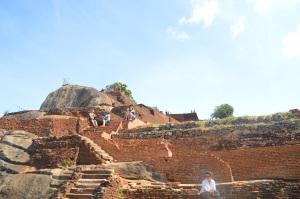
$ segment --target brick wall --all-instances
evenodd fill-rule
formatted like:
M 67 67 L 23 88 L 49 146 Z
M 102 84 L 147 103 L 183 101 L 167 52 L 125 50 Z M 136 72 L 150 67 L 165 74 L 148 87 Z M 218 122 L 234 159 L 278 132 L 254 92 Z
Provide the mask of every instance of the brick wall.
M 51 119 L 52 125 L 51 131 L 51 135 L 56 136 L 60 136 L 77 134 L 77 133 L 90 126 L 89 122 L 87 119 L 77 118 L 68 118 L 64 119 L 58 118 L 59 119 L 53 118 L 55 119 Z
M 130 139 L 116 138 L 112 140 L 106 140 L 102 138 L 100 134 L 86 132 L 84 135 L 92 139 L 108 153 L 119 161 L 142 161 L 153 166 L 157 170 L 166 174 L 168 180 L 175 181 L 179 181 L 183 183 L 198 183 L 201 175 L 204 171 L 209 170 L 214 171 L 217 182 L 226 182 L 231 181 L 233 176 L 234 180 L 245 180 L 271 178 L 300 179 L 300 145 L 294 135 L 299 131 L 298 129 L 282 131 L 282 128 L 272 131 L 268 129 L 269 134 L 260 131 L 251 135 L 252 131 L 245 130 L 241 131 L 235 130 L 233 132 L 216 136 L 206 135 L 190 137 L 177 137 L 165 139 L 161 138 L 154 138 L 140 139 L 134 138 Z M 272 144 L 272 136 L 276 134 L 277 136 Z M 167 145 L 172 154 L 170 155 L 166 146 Z M 239 142 L 237 146 L 233 140 Z M 279 140 L 282 136 L 282 142 Z M 277 146 L 270 146 L 273 144 Z
M 214 152 L 212 153 L 221 158 L 227 162 L 231 166 L 233 174 L 235 180 L 242 180 L 263 179 L 261 178 L 268 179 L 276 178 L 279 179 L 300 179 L 300 145 L 285 145 L 283 146 L 265 147 L 251 148 L 247 148 L 238 150 L 226 151 Z
M 102 159 L 95 154 L 93 147 L 80 138 L 82 137 L 75 135 L 71 136 L 42 138 L 34 139 L 32 144 L 28 150 L 31 156 L 31 161 L 32 165 L 41 168 L 55 168 L 58 166 L 68 166 L 75 165 L 75 163 L 80 164 L 102 164 Z
M 109 179 L 109 186 L 105 188 L 104 194 L 103 197 L 105 199 L 122 199 L 122 196 L 125 199 L 125 194 L 121 192 L 120 186 L 121 187 L 119 178 L 115 177 L 111 177 L 113 178 Z
M 48 119 L 40 120 L 38 119 L 26 120 L 8 119 L 0 118 L 0 127 L 1 129 L 12 130 L 23 130 L 29 132 L 30 132 L 39 136 L 48 136 L 51 134 L 52 122 L 52 121 Z
M 37 153 L 37 151 L 31 154 L 31 157 L 30 164 L 35 166 L 35 167 L 39 169 L 44 168 L 54 168 L 61 167 L 72 166 L 76 165 L 76 163 L 79 151 L 79 147 L 75 147 L 77 148 L 61 148 L 43 149 L 39 149 Z
M 7 119 L 1 118 L 0 121 L 0 127 L 1 129 L 12 130 L 23 130 L 37 135 L 38 136 L 42 137 L 55 136 L 62 136 L 67 135 L 76 134 L 86 128 L 89 127 L 89 123 L 87 119 L 78 118 L 72 117 L 68 117 L 64 118 L 53 118 L 35 119 L 27 120 Z
M 246 182 L 225 184 L 217 185 L 220 195 L 224 199 L 259 199 L 257 198 L 266 199 L 273 199 L 277 198 L 288 199 L 300 199 L 300 183 L 292 183 L 278 180 L 276 181 L 268 181 Z M 178 187 L 166 187 L 162 188 L 158 186 L 153 187 L 148 187 L 133 189 L 124 189 L 123 191 L 125 194 L 127 199 L 145 198 L 154 199 L 183 199 L 201 199 L 197 194 L 198 192 L 196 188 L 192 188 L 184 187 L 186 188 Z

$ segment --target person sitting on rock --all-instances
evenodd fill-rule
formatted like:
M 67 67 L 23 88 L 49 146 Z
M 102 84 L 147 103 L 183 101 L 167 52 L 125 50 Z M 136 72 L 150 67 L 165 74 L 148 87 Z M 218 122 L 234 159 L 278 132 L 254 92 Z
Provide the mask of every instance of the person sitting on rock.
M 103 115 L 99 114 L 98 117 L 97 122 L 98 126 L 105 126 L 105 121 Z
M 104 120 L 104 124 L 105 126 L 109 126 L 111 121 L 111 117 L 109 112 L 106 112 L 105 115 Z
M 90 113 L 89 111 L 89 118 L 91 122 L 94 127 L 98 126 L 96 119 L 95 120 L 96 116 L 94 111 L 93 109 Z
M 134 121 L 132 120 L 136 119 L 136 112 L 133 107 L 132 104 L 129 108 L 128 113 L 128 119 L 127 117 L 128 121 Z
M 214 180 L 212 178 L 213 175 L 212 172 L 206 172 L 205 174 L 205 178 L 202 182 L 202 184 L 200 192 L 200 198 L 203 199 L 219 199 L 219 194 L 216 189 L 216 184 Z

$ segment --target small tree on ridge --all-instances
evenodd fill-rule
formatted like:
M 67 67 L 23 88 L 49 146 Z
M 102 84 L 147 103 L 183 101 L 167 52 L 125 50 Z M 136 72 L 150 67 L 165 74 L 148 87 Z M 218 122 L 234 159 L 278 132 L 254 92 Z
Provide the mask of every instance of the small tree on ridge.
M 234 109 L 231 105 L 227 104 L 222 104 L 218 106 L 217 106 L 211 116 L 213 118 L 220 119 L 228 117 L 233 116 Z
M 111 91 L 117 91 L 122 92 L 126 95 L 131 99 L 134 100 L 132 95 L 132 91 L 129 89 L 127 85 L 120 82 L 116 82 L 114 83 L 106 86 L 106 90 Z

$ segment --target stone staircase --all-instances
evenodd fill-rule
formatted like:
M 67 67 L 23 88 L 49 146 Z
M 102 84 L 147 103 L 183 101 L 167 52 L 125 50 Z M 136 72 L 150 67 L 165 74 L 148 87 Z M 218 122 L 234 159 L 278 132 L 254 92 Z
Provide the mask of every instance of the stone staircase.
M 105 191 L 105 187 L 106 187 L 110 184 L 109 181 L 113 174 L 113 170 L 112 169 L 100 168 L 93 168 L 95 169 L 91 169 L 81 170 L 81 177 L 76 181 L 74 185 L 69 191 L 63 199 L 102 199 Z
M 70 168 L 66 170 L 64 170 L 61 172 L 56 174 L 52 174 L 52 181 L 50 185 L 50 188 L 57 189 L 58 189 L 67 181 L 71 180 L 73 175 L 74 175 L 75 169 Z

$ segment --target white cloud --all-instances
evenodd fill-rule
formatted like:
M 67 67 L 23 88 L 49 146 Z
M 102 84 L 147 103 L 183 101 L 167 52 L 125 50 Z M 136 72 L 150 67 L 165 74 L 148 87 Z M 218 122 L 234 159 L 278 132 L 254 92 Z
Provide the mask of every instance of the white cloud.
M 231 25 L 230 29 L 232 33 L 232 38 L 234 39 L 238 37 L 243 31 L 244 33 L 245 27 L 245 18 L 243 17 L 239 17 L 237 23 L 233 25 Z
M 192 4 L 193 11 L 192 12 L 192 16 L 189 18 L 182 17 L 179 21 L 179 24 L 198 24 L 201 22 L 203 22 L 206 27 L 211 25 L 212 24 L 215 17 L 219 11 L 220 10 L 218 1 L 212 0 L 191 0 Z
M 183 31 L 179 31 L 172 27 L 168 27 L 166 30 L 166 33 L 171 36 L 171 38 L 175 39 L 176 40 L 182 41 L 187 40 L 190 38 L 188 34 L 187 33 Z
M 286 36 L 283 40 L 283 56 L 288 59 L 293 58 L 300 58 L 300 24 L 299 24 L 296 31 L 288 33 L 287 38 Z
M 266 14 L 271 8 L 274 1 L 275 0 L 259 0 L 255 5 L 255 10 L 261 14 Z

